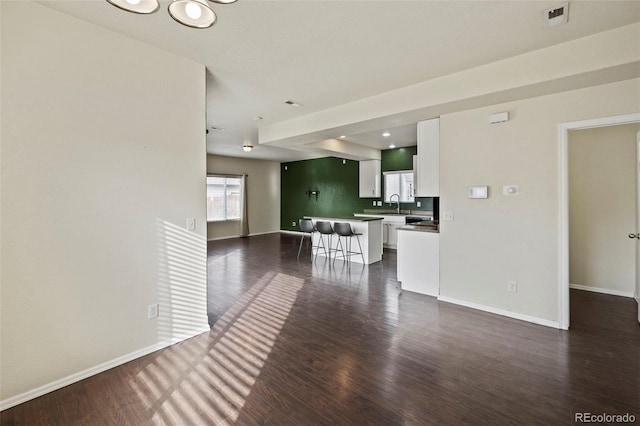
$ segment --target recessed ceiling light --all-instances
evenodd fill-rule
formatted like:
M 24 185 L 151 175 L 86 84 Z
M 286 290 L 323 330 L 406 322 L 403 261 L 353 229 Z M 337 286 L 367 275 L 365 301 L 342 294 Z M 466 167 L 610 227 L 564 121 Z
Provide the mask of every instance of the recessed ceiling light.
M 293 107 L 298 107 L 302 106 L 302 105 L 296 102 L 289 100 L 285 101 L 285 105 L 286 104 Z
M 392 149 L 396 147 L 394 146 L 396 145 L 392 144 L 388 146 L 390 147 L 388 148 Z
M 392 135 L 388 132 L 385 132 L 381 135 L 384 137 L 388 137 Z
M 248 152 L 252 151 L 253 147 L 251 144 L 245 143 L 242 148 L 244 150 L 242 151 Z
M 344 135 L 339 136 L 340 139 L 343 139 L 347 137 Z
M 212 127 L 211 125 L 210 130 L 215 131 L 221 132 L 225 130 L 224 128 L 213 126 Z
M 254 121 L 258 121 L 263 120 L 263 117 L 261 116 L 254 116 L 253 119 Z
M 213 10 L 209 8 L 204 0 L 175 0 L 169 5 L 168 9 L 169 15 L 178 22 L 188 27 L 195 28 L 207 28 L 212 26 L 215 22 L 217 18 Z
M 111 4 L 123 10 L 130 12 L 141 14 L 148 14 L 153 13 L 158 10 L 159 6 L 160 6 L 158 0 L 106 0 Z

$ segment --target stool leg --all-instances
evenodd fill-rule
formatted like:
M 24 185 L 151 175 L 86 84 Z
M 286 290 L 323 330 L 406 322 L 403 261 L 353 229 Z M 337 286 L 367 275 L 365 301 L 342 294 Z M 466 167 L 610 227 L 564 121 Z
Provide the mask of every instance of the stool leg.
M 366 264 L 364 259 L 363 252 L 362 247 L 361 249 L 361 244 L 360 244 L 358 235 L 355 235 L 356 237 L 357 242 L 360 250 L 360 254 L 363 261 L 363 264 Z
M 338 235 L 338 242 L 336 246 L 336 250 L 334 255 L 334 259 L 333 263 L 335 264 L 335 260 L 337 259 L 337 254 L 338 246 L 340 247 L 340 251 L 342 252 L 343 259 L 344 257 L 344 247 L 341 241 L 341 237 L 342 236 Z
M 301 237 L 299 248 L 297 256 L 298 260 L 300 255 L 300 254 L 304 239 L 304 238 L 306 234 L 304 232 Z
M 319 247 L 320 249 L 321 245 L 324 251 L 324 244 L 323 240 L 322 235 L 323 234 L 319 233 L 319 240 L 318 244 L 314 258 L 314 262 L 317 258 L 318 253 L 319 251 Z M 325 249 L 325 253 L 326 255 L 326 251 Z

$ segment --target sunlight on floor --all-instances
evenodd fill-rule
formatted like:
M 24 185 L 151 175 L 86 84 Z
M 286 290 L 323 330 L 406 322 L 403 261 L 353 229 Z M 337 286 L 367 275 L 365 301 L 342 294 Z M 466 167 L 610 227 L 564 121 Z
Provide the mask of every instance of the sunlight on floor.
M 194 338 L 162 351 L 129 382 L 144 403 L 150 420 L 155 424 L 234 424 L 287 319 L 305 280 L 279 273 L 267 273 L 217 321 L 211 332 Z

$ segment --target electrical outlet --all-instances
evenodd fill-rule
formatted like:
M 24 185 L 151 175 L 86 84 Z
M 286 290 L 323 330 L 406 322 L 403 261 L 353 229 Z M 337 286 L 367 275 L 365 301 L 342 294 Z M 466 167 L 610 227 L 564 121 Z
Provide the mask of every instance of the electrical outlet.
M 416 204 L 419 209 L 421 206 L 421 202 L 419 201 L 417 201 Z
M 377 204 L 378 203 L 374 200 L 373 202 L 372 200 L 372 205 L 375 207 Z
M 377 206 L 380 207 L 382 206 L 382 201 L 377 201 Z
M 187 218 L 187 230 L 190 231 L 195 231 L 196 227 L 196 219 L 194 218 Z
M 159 304 L 155 303 L 157 304 L 154 304 L 148 305 L 148 319 L 153 319 L 158 317 L 159 315 Z
M 453 212 L 447 211 L 443 211 L 441 214 L 441 219 L 444 221 L 452 221 L 454 220 L 454 216 Z
M 296 226 L 296 222 L 294 220 L 292 223 L 293 228 L 294 227 Z
M 508 291 L 513 292 L 517 292 L 517 281 L 511 280 L 509 281 L 508 282 Z

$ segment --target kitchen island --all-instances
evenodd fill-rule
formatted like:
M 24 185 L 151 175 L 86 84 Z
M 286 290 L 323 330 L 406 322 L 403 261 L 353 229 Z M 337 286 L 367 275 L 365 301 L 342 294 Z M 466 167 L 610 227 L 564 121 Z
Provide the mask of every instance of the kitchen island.
M 431 222 L 425 222 L 421 225 L 409 225 L 398 228 L 397 271 L 397 278 L 401 283 L 401 289 L 431 296 L 439 297 L 439 226 Z
M 360 233 L 359 238 L 362 249 L 363 256 L 357 255 L 352 255 L 350 259 L 353 262 L 362 263 L 363 259 L 365 264 L 371 264 L 382 260 L 383 247 L 382 246 L 382 218 L 360 217 L 329 217 L 307 216 L 305 217 L 313 220 L 314 224 L 318 221 L 326 221 L 331 223 L 332 225 L 337 222 L 349 223 L 354 233 Z M 338 237 L 335 233 L 331 239 L 331 248 L 335 249 L 338 241 Z M 313 245 L 317 246 L 321 234 L 317 232 L 313 234 Z M 358 248 L 356 241 L 352 241 L 352 251 L 356 251 Z M 324 252 L 321 248 L 316 255 L 326 257 Z M 327 236 L 323 235 L 322 236 L 326 245 L 328 240 Z M 345 238 L 342 238 L 344 247 L 346 248 Z M 315 251 L 311 254 L 315 257 Z

